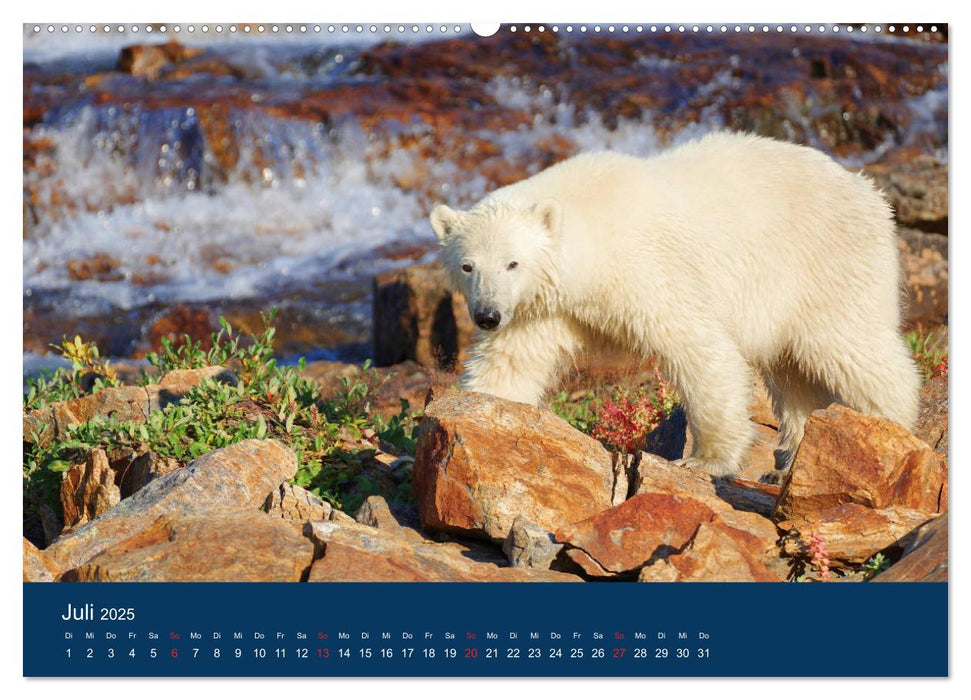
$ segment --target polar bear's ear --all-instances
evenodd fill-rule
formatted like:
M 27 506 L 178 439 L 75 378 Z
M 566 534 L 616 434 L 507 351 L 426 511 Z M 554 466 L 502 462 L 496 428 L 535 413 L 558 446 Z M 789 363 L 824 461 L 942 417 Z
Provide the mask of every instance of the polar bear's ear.
M 554 238 L 558 237 L 562 224 L 562 207 L 558 200 L 551 198 L 545 198 L 533 206 L 533 210 L 540 218 L 543 225 Z
M 455 225 L 461 213 L 454 210 L 445 205 L 438 205 L 432 211 L 430 215 L 430 221 L 433 229 L 439 241 L 444 241 L 447 237 L 453 233 Z

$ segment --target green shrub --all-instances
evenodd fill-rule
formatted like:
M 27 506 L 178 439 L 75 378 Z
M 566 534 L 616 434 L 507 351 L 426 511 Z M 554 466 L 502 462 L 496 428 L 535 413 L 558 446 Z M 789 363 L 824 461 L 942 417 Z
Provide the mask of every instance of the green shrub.
M 150 451 L 185 462 L 248 438 L 275 438 L 292 448 L 298 458 L 298 472 L 292 481 L 341 508 L 346 494 L 353 492 L 355 502 L 370 485 L 361 473 L 376 449 L 363 439 L 365 434 L 391 445 L 400 454 L 414 454 L 418 420 L 404 400 L 399 413 L 387 420 L 371 413 L 371 401 L 381 381 L 367 362 L 357 378 L 343 380 L 342 390 L 334 398 L 322 399 L 317 384 L 300 375 L 306 364 L 302 358 L 297 367 L 281 367 L 273 356 L 274 314 L 263 315 L 264 331 L 245 337 L 221 317 L 219 331 L 212 336 L 212 349 L 203 350 L 200 341 L 189 339 L 177 345 L 164 341 L 162 352 L 147 355 L 151 370 L 143 372 L 142 383 L 155 382 L 166 371 L 220 365 L 233 369 L 238 379 L 236 387 L 207 379 L 180 400 L 148 415 L 143 423 L 101 417 L 69 428 L 65 436 L 41 448 L 37 440 L 24 442 L 24 491 L 25 519 L 37 519 L 42 505 L 58 509 L 59 473 L 80 462 L 91 449 L 129 450 L 139 455 Z M 82 377 L 96 373 L 93 391 L 118 382 L 111 368 L 99 358 L 97 348 L 77 338 L 56 348 L 72 360 L 72 370 L 59 370 L 29 381 L 24 398 L 24 413 L 85 394 Z

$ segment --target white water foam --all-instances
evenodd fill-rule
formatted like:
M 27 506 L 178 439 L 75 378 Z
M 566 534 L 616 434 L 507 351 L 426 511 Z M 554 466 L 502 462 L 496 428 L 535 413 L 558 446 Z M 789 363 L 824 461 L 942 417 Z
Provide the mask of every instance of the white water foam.
M 76 214 L 62 206 L 50 206 L 61 218 L 42 217 L 24 241 L 24 293 L 69 292 L 72 314 L 157 302 L 201 302 L 225 298 L 244 299 L 288 288 L 303 288 L 337 273 L 351 260 L 357 265 L 378 247 L 393 243 L 433 242 L 427 221 L 428 193 L 452 205 L 466 206 L 488 193 L 488 181 L 445 159 L 426 159 L 413 150 L 377 142 L 352 124 L 331 130 L 306 121 L 272 118 L 250 110 L 232 115 L 240 159 L 222 179 L 191 108 L 146 112 L 86 106 L 56 116 L 36 134 L 52 141 L 58 175 L 37 182 L 42 202 L 57 196 L 76 207 Z M 489 83 L 488 92 L 500 105 L 534 115 L 530 125 L 516 130 L 476 134 L 497 144 L 501 156 L 526 177 L 540 167 L 539 145 L 557 135 L 575 144 L 575 151 L 609 149 L 645 156 L 724 127 L 716 102 L 702 112 L 698 122 L 666 136 L 653 128 L 654 116 L 646 110 L 639 119 L 622 119 L 609 128 L 595 112 L 581 112 L 545 86 L 503 76 Z M 117 261 L 121 280 L 71 280 L 66 263 L 101 253 Z M 911 100 L 915 129 L 935 129 L 947 107 L 947 88 Z M 730 70 L 723 70 L 702 88 L 717 97 L 716 91 L 734 87 Z M 427 185 L 416 190 L 398 186 L 418 171 Z M 371 271 L 391 264 L 372 258 Z
M 58 219 L 42 218 L 24 243 L 24 293 L 70 289 L 75 304 L 126 308 L 156 301 L 197 301 L 251 297 L 275 287 L 307 284 L 334 270 L 346 260 L 394 242 L 431 242 L 425 207 L 415 192 L 397 187 L 396 180 L 422 166 L 444 200 L 466 204 L 486 194 L 487 180 L 469 176 L 447 160 L 421 161 L 413 151 L 392 148 L 387 156 L 376 156 L 378 146 L 353 125 L 329 132 L 319 124 L 270 118 L 251 112 L 237 114 L 234 123 L 240 155 L 225 184 L 218 180 L 212 154 L 201 143 L 196 118 L 191 109 L 142 112 L 85 106 L 38 129 L 38 136 L 54 143 L 54 161 L 63 176 L 39 181 L 40 200 L 72 201 L 78 212 Z M 489 86 L 499 103 L 537 115 L 530 129 L 488 134 L 510 161 L 528 160 L 537 143 L 557 133 L 576 142 L 578 150 L 611 148 L 646 155 L 662 146 L 646 122 L 623 121 L 609 130 L 595 114 L 577 115 L 571 105 L 557 102 L 549 91 L 532 91 L 503 78 Z M 67 261 L 89 258 L 99 252 L 118 262 L 119 280 L 72 280 L 67 271 Z M 718 127 L 713 121 L 678 136 L 684 139 Z

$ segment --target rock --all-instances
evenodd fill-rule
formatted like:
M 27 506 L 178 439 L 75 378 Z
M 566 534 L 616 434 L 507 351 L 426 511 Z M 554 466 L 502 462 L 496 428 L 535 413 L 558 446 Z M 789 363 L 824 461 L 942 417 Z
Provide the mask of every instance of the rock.
M 354 517 L 356 522 L 383 530 L 389 531 L 401 536 L 415 540 L 424 540 L 423 535 L 419 532 L 418 515 L 414 510 L 397 504 L 392 508 L 382 495 L 370 495 L 361 505 Z
M 287 483 L 283 483 L 268 495 L 263 505 L 267 514 L 295 523 L 301 523 L 318 520 L 329 520 L 335 509 L 327 502 L 310 492 L 300 487 Z
M 144 421 L 147 416 L 157 405 L 157 388 L 135 387 L 124 386 L 106 388 L 95 394 L 53 404 L 50 409 L 32 412 L 31 415 L 45 420 L 48 410 L 53 421 L 55 434 L 58 438 L 64 438 L 69 427 L 90 421 L 94 417 L 112 417 L 120 421 Z
M 630 494 L 630 477 L 633 472 L 636 456 L 631 454 L 617 453 L 611 454 L 612 460 L 612 465 L 613 485 L 611 497 L 611 505 L 618 505 L 626 500 Z
M 23 582 L 52 582 L 60 575 L 57 566 L 40 550 L 27 539 L 23 537 Z
M 106 549 L 143 531 L 163 515 L 173 518 L 212 509 L 233 510 L 257 509 L 264 503 L 268 493 L 295 475 L 297 466 L 296 458 L 291 450 L 275 440 L 250 440 L 205 454 L 185 467 L 159 477 L 97 518 L 83 525 L 52 543 L 45 552 L 64 570 L 76 567 Z
M 941 234 L 922 232 L 914 229 L 900 228 L 898 239 L 903 280 L 908 292 L 906 323 L 908 327 L 929 326 L 948 323 L 948 237 Z
M 401 401 L 405 400 L 413 407 L 422 406 L 424 397 L 431 386 L 436 383 L 456 381 L 457 377 L 444 372 L 423 367 L 411 359 L 392 366 L 371 368 L 369 374 L 373 373 L 376 388 L 370 402 L 371 412 L 386 418 L 398 414 L 401 409 Z M 314 381 L 320 388 L 322 398 L 333 398 L 345 392 L 345 383 L 366 379 L 360 365 L 340 362 L 318 361 L 308 364 L 301 375 Z
M 922 523 L 948 509 L 947 467 L 944 460 L 929 447 L 897 424 L 878 418 L 859 414 L 845 407 L 833 405 L 827 409 L 814 412 L 807 424 L 805 436 L 783 489 L 774 515 L 780 529 L 789 532 L 784 551 L 790 556 L 809 558 L 808 542 L 810 537 L 819 538 L 825 545 L 830 561 L 847 564 L 861 564 L 881 550 L 902 546 L 901 539 Z
M 865 169 L 885 193 L 893 207 L 897 221 L 900 225 L 946 235 L 948 231 L 948 164 L 915 149 L 904 148 L 893 151 L 882 161 L 868 165 Z
M 116 475 L 109 463 L 107 454 L 101 449 L 94 449 L 89 452 L 84 462 L 74 466 L 63 475 L 60 491 L 65 530 L 69 531 L 97 517 L 117 504 L 121 499 L 121 492 L 115 481 Z
M 224 367 L 216 365 L 202 368 L 194 369 L 171 370 L 165 373 L 158 381 L 158 386 L 163 390 L 179 397 L 183 396 L 196 387 L 208 380 L 232 386 L 238 386 L 238 379 L 232 371 Z
M 621 504 L 599 513 L 587 519 L 557 530 L 554 537 L 557 542 L 570 545 L 566 553 L 591 576 L 608 576 L 635 571 L 658 559 L 683 548 L 693 537 L 701 524 L 712 520 L 715 512 L 695 499 L 659 493 L 640 493 Z
M 117 269 L 120 265 L 118 261 L 103 253 L 98 253 L 89 258 L 79 259 L 71 259 L 66 262 L 67 270 L 70 278 L 75 281 L 84 281 L 92 279 L 102 282 L 123 280 L 125 276 Z
M 915 437 L 925 442 L 947 461 L 948 455 L 948 382 L 946 376 L 934 376 L 924 384 L 921 390 L 920 399 L 921 408 L 914 432 Z
M 323 555 L 315 561 L 309 577 L 309 582 L 518 582 L 581 582 L 579 577 L 556 572 L 507 567 L 502 559 L 489 552 L 454 543 L 436 543 L 425 540 L 417 541 L 392 532 L 358 524 L 311 523 L 305 531 Z
M 556 543 L 552 533 L 520 517 L 516 517 L 503 545 L 503 551 L 513 567 L 524 568 L 549 569 L 563 548 L 562 544 Z
M 154 452 L 147 452 L 135 458 L 121 470 L 118 478 L 122 498 L 126 498 L 157 478 L 183 467 L 183 464 L 174 458 L 160 455 Z
M 518 515 L 551 531 L 569 523 L 580 521 L 610 507 L 615 489 L 611 456 L 597 441 L 577 431 L 553 413 L 524 404 L 506 401 L 486 394 L 450 391 L 433 400 L 426 408 L 420 428 L 414 468 L 414 491 L 423 528 L 489 538 L 503 542 Z
M 922 525 L 907 537 L 908 543 L 900 560 L 886 570 L 875 576 L 872 582 L 948 582 L 948 514 L 946 513 Z
M 779 580 L 785 576 L 789 566 L 780 557 L 778 529 L 768 517 L 773 511 L 780 487 L 734 478 L 716 478 L 702 471 L 677 465 L 647 453 L 641 453 L 634 468 L 632 481 L 635 494 L 622 508 L 632 508 L 631 500 L 644 496 L 657 500 L 664 507 L 669 507 L 669 499 L 702 506 L 713 515 L 700 518 L 710 530 L 680 559 L 670 559 L 698 535 L 690 529 L 691 518 L 706 514 L 705 510 L 687 509 L 688 523 L 673 538 L 662 531 L 666 547 L 659 551 L 651 572 L 643 574 L 645 580 Z M 598 564 L 590 566 L 590 557 L 575 551 L 567 553 L 589 573 L 603 568 L 603 575 L 618 572 L 601 562 L 596 554 L 582 547 Z M 642 528 L 648 544 L 654 528 L 662 527 L 663 523 L 656 525 L 636 510 L 629 526 L 634 529 Z M 627 513 L 616 508 L 592 518 L 606 519 L 620 531 Z M 702 565 L 701 561 L 732 562 L 731 574 L 727 568 L 720 575 L 713 563 L 709 569 Z M 601 524 L 597 542 L 610 542 L 608 532 Z M 738 574 L 738 579 L 719 579 L 718 575 L 731 576 Z M 675 503 L 674 508 L 678 518 L 682 517 L 680 507 Z
M 212 334 L 218 330 L 218 326 L 214 323 L 211 312 L 208 308 L 193 309 L 180 304 L 164 311 L 152 320 L 143 340 L 134 353 L 134 358 L 142 357 L 149 352 L 161 352 L 163 348 L 163 340 L 168 340 L 174 348 L 185 344 L 187 337 L 199 342 L 201 350 L 209 350 L 212 346 Z
M 204 511 L 192 514 L 166 513 L 148 527 L 130 537 L 117 542 L 74 570 L 66 573 L 62 580 L 112 582 L 270 582 L 299 581 L 305 577 L 313 559 L 314 547 L 293 525 L 254 510 L 233 512 Z
M 832 562 L 847 564 L 862 564 L 882 550 L 895 546 L 918 526 L 928 521 L 928 514 L 904 508 L 892 508 L 874 509 L 853 502 L 827 509 L 819 514 L 812 522 L 798 525 L 790 521 L 779 523 L 780 530 L 788 531 L 788 536 L 784 541 L 784 551 L 788 556 L 809 559 L 811 555 L 808 549 L 809 538 L 814 535 L 825 544 L 828 559 Z
M 375 278 L 373 316 L 374 360 L 378 366 L 394 364 L 411 359 L 426 367 L 453 369 L 461 365 L 472 338 L 473 327 L 464 298 L 459 293 L 451 291 L 446 272 L 437 264 L 412 266 L 381 274 Z
M 814 412 L 807 423 L 804 437 L 780 496 L 773 519 L 801 523 L 820 522 L 827 510 L 850 503 L 877 509 L 893 507 L 919 511 L 929 517 L 947 510 L 947 469 L 944 459 L 898 424 L 876 417 L 863 415 L 835 403 L 826 409 Z
M 37 409 L 23 415 L 22 422 L 23 441 L 45 447 L 49 445 L 56 435 L 55 424 L 51 410 L 47 409 Z
M 716 582 L 779 582 L 781 577 L 767 566 L 758 553 L 761 546 L 760 541 L 753 535 L 726 525 L 716 514 L 712 520 L 701 524 L 692 539 L 680 552 L 674 553 L 643 568 L 638 577 L 638 582 L 672 582 L 693 581 Z
M 356 520 L 350 515 L 340 510 L 335 508 L 331 513 L 328 519 L 329 521 L 341 524 L 349 524 L 356 523 Z
M 739 511 L 756 513 L 765 518 L 770 519 L 781 491 L 780 485 L 755 482 L 735 477 L 724 477 L 719 479 L 713 479 L 713 484 L 719 497 Z
M 372 527 L 381 529 L 396 530 L 402 526 L 391 512 L 386 500 L 382 497 L 378 495 L 368 496 L 360 507 L 354 517 L 356 522 Z
M 150 80 L 156 80 L 164 70 L 201 53 L 201 49 L 191 49 L 173 40 L 165 44 L 146 44 L 127 46 L 121 50 L 118 67 L 120 71 L 136 76 L 144 77 Z
M 662 493 L 699 500 L 720 516 L 729 526 L 752 532 L 764 540 L 770 549 L 777 538 L 776 528 L 769 518 L 772 514 L 780 491 L 780 487 L 734 478 L 716 478 L 705 472 L 675 464 L 643 452 L 634 472 L 634 493 Z
M 112 417 L 120 421 L 144 422 L 151 411 L 159 410 L 170 404 L 178 402 L 205 379 L 213 379 L 220 382 L 235 385 L 236 379 L 232 372 L 222 367 L 210 367 L 194 370 L 180 370 L 167 373 L 158 384 L 143 386 L 128 386 L 108 387 L 94 394 L 56 403 L 47 408 L 35 410 L 23 417 L 24 438 L 45 446 L 54 438 L 64 438 L 69 427 L 87 422 L 96 417 Z

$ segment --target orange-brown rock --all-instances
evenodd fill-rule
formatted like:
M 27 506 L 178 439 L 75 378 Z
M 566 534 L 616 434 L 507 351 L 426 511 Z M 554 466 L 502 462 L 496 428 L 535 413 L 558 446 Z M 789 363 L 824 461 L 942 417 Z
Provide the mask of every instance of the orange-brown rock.
M 63 580 L 111 582 L 270 582 L 299 581 L 305 577 L 313 559 L 314 547 L 295 525 L 254 510 L 231 512 L 206 511 L 193 514 L 166 513 L 145 529 L 124 540 L 115 543 L 85 563 L 64 575 Z
M 108 387 L 94 394 L 56 403 L 49 407 L 32 411 L 23 418 L 24 438 L 46 446 L 53 437 L 63 438 L 71 426 L 89 422 L 93 417 L 113 418 L 119 421 L 143 422 L 151 411 L 159 410 L 172 403 L 176 403 L 206 378 L 235 385 L 236 379 L 232 372 L 219 366 L 190 370 L 180 370 L 167 373 L 158 384 L 143 386 L 128 386 Z
M 183 345 L 188 337 L 199 342 L 202 349 L 207 351 L 212 345 L 211 335 L 218 329 L 209 310 L 204 308 L 194 309 L 179 304 L 158 316 L 151 324 L 144 340 L 136 352 L 135 357 L 142 357 L 148 352 L 161 352 L 163 348 L 163 338 L 176 347 Z
M 117 269 L 119 265 L 118 261 L 103 253 L 98 253 L 90 258 L 82 259 L 72 259 L 67 261 L 66 265 L 70 278 L 75 281 L 83 281 L 93 279 L 100 281 L 116 281 L 122 279 L 122 275 Z
M 913 229 L 900 228 L 898 237 L 901 269 L 904 283 L 908 291 L 908 301 L 906 305 L 906 323 L 908 327 L 929 326 L 946 323 L 948 319 L 948 291 L 949 287 L 948 258 L 948 237 L 941 234 L 923 232 Z
M 124 47 L 121 51 L 119 62 L 119 70 L 134 76 L 142 76 L 152 80 L 158 79 L 163 70 L 201 53 L 201 49 L 191 49 L 173 40 L 165 44 L 143 44 Z
M 898 424 L 876 417 L 863 415 L 843 406 L 833 404 L 827 409 L 814 412 L 807 423 L 805 435 L 783 488 L 774 517 L 778 521 L 819 522 L 828 509 L 852 503 L 875 509 L 898 508 L 920 511 L 930 517 L 947 510 L 947 466 L 940 456 Z
M 901 559 L 889 568 L 871 579 L 875 582 L 946 582 L 948 578 L 948 514 L 945 513 L 918 528 L 906 538 L 908 542 Z
M 831 561 L 852 564 L 862 564 L 882 550 L 896 545 L 917 527 L 928 520 L 928 513 L 902 508 L 873 509 L 853 502 L 823 510 L 810 523 L 796 524 L 786 520 L 779 524 L 780 529 L 787 531 L 789 535 L 784 541 L 784 552 L 791 557 L 811 558 L 808 548 L 809 538 L 814 535 L 821 540 Z
M 893 206 L 896 218 L 900 225 L 947 235 L 948 229 L 948 164 L 915 148 L 905 148 L 892 151 L 881 161 L 868 165 L 865 170 L 872 177 L 885 193 Z
M 236 386 L 238 382 L 237 378 L 233 372 L 221 366 L 216 365 L 202 368 L 173 370 L 166 372 L 158 381 L 159 387 L 171 394 L 181 397 L 205 381 L 209 381 Z
M 580 578 L 567 574 L 533 569 L 511 568 L 497 553 L 456 543 L 439 543 L 407 537 L 390 530 L 379 529 L 360 524 L 325 523 L 311 523 L 307 532 L 314 541 L 321 556 L 314 562 L 309 578 L 311 582 L 578 582 Z
M 55 563 L 50 560 L 47 556 L 27 539 L 23 537 L 23 582 L 52 582 L 59 576 L 59 571 Z
M 551 531 L 573 522 L 580 521 L 610 507 L 615 488 L 611 455 L 595 440 L 586 436 L 549 411 L 479 393 L 446 392 L 427 405 L 420 429 L 414 468 L 414 491 L 423 528 L 504 540 L 517 515 Z
M 108 387 L 95 394 L 54 404 L 48 409 L 30 414 L 43 419 L 48 410 L 53 421 L 56 435 L 63 438 L 69 427 L 90 421 L 93 417 L 114 418 L 120 421 L 144 421 L 150 411 L 157 407 L 157 390 L 144 387 Z
M 335 509 L 328 503 L 307 490 L 289 483 L 283 483 L 268 495 L 263 506 L 267 514 L 275 517 L 279 517 L 292 523 L 300 524 L 311 521 L 329 520 Z
M 933 377 L 924 383 L 920 395 L 921 408 L 914 431 L 915 436 L 926 443 L 947 461 L 948 455 L 948 381 L 946 375 Z
M 358 523 L 390 532 L 398 536 L 409 538 L 413 540 L 424 540 L 417 528 L 416 513 L 396 506 L 397 514 L 391 508 L 385 498 L 379 495 L 372 495 L 367 497 L 355 514 L 355 519 Z
M 411 359 L 392 366 L 372 368 L 376 386 L 370 402 L 371 411 L 386 418 L 400 412 L 402 399 L 408 401 L 412 407 L 422 406 L 427 390 L 435 383 L 452 383 L 457 380 L 456 376 L 442 371 L 422 366 Z M 317 361 L 307 364 L 301 375 L 318 383 L 323 398 L 333 398 L 345 390 L 345 383 L 361 380 L 371 381 L 358 364 L 327 361 Z
M 555 541 L 568 544 L 567 554 L 589 574 L 595 576 L 615 575 L 636 570 L 683 548 L 694 536 L 701 524 L 712 521 L 715 513 L 703 503 L 691 498 L 661 493 L 641 493 L 616 506 L 599 513 L 587 519 L 559 529 L 554 533 Z
M 164 515 L 172 518 L 194 514 L 204 510 L 256 510 L 264 503 L 268 494 L 296 473 L 296 457 L 289 448 L 274 440 L 254 440 L 250 439 L 209 453 L 195 460 L 185 467 L 157 478 L 100 516 L 55 541 L 45 551 L 63 570 L 74 568 L 108 548 L 143 531 Z
M 780 558 L 777 543 L 779 536 L 777 529 L 769 517 L 773 511 L 779 492 L 779 487 L 733 478 L 715 478 L 703 471 L 673 464 L 653 455 L 642 453 L 634 475 L 634 489 L 636 494 L 647 493 L 663 494 L 692 499 L 702 503 L 714 512 L 725 525 L 751 535 L 759 543 L 751 550 L 763 563 L 781 575 L 786 567 Z
M 116 473 L 110 466 L 107 454 L 101 449 L 93 449 L 87 455 L 84 461 L 75 465 L 63 475 L 60 490 L 60 494 L 65 530 L 69 531 L 99 516 L 117 504 L 121 499 L 120 487 L 115 483 Z
M 450 369 L 460 366 L 472 339 L 473 327 L 464 298 L 460 293 L 452 291 L 445 272 L 439 264 L 409 266 L 379 275 L 375 278 L 373 312 L 374 357 L 376 365 L 390 365 L 411 359 L 427 367 Z
M 762 544 L 757 537 L 747 532 L 726 525 L 716 514 L 712 520 L 701 524 L 692 539 L 681 551 L 674 553 L 643 568 L 638 577 L 639 582 L 680 582 L 684 581 L 725 582 L 778 582 L 782 579 L 778 573 L 766 565 L 760 552 Z

